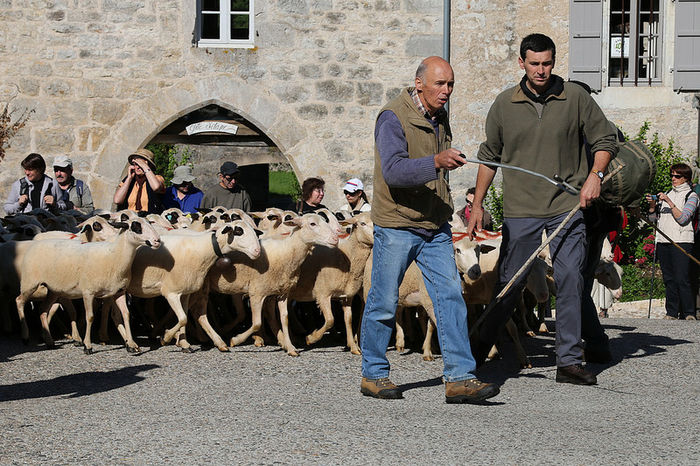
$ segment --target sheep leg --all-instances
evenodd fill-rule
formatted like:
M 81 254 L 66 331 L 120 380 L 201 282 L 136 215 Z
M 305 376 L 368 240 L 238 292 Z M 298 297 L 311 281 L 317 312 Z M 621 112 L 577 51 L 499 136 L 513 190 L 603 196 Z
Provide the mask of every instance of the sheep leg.
M 24 310 L 25 305 L 28 300 L 29 296 L 31 296 L 38 287 L 38 285 L 32 289 L 28 290 L 30 292 L 21 293 L 15 300 L 19 319 L 21 327 L 21 336 L 22 340 L 25 345 L 29 343 L 29 335 L 28 324 L 27 326 Z
M 433 334 L 436 327 L 436 320 L 433 307 L 427 304 L 424 308 L 427 319 L 424 316 L 421 320 L 421 327 L 425 321 L 425 336 L 422 349 L 423 351 L 423 360 L 428 361 L 432 361 L 435 359 L 432 351 L 432 344 Z
M 125 293 L 120 293 L 113 302 L 115 303 L 119 310 L 123 321 L 124 329 L 123 333 L 120 331 L 124 340 L 127 352 L 132 353 L 141 353 L 139 346 L 134 342 L 130 326 L 130 313 L 127 305 Z
M 293 345 L 291 341 L 289 333 L 288 316 L 288 301 L 286 297 L 278 302 L 280 313 L 280 321 L 282 329 L 284 336 L 284 342 L 286 344 L 282 347 L 287 350 L 287 354 L 291 356 L 297 356 L 299 355 L 296 349 Z
M 539 325 L 539 333 L 548 333 L 549 331 L 546 325 L 545 320 L 546 314 L 550 306 L 550 301 L 548 300 L 543 303 L 538 303 L 537 308 L 538 317 Z
M 528 324 L 527 314 L 529 311 L 526 306 L 524 300 L 522 293 L 517 303 L 517 307 L 520 312 L 520 316 L 522 323 L 523 329 L 528 336 L 533 337 L 535 336 L 535 334 Z M 512 317 L 511 319 L 508 321 L 512 321 Z
M 176 315 L 178 320 L 174 327 L 167 330 L 161 340 L 161 344 L 164 345 L 170 342 L 178 333 L 180 329 L 186 325 L 187 321 L 186 313 L 182 307 L 181 298 L 179 294 L 169 294 L 165 297 Z M 183 347 L 183 352 L 192 352 L 187 350 Z
M 72 300 L 65 298 L 59 298 L 58 302 L 63 309 L 64 309 L 69 316 L 71 327 L 71 335 L 67 337 L 74 341 L 77 347 L 82 344 L 82 340 L 79 333 L 77 326 L 77 313 L 73 304 Z M 49 312 L 48 320 L 51 321 L 53 315 L 56 311 L 54 308 L 57 306 L 54 304 Z
M 506 328 L 512 340 L 513 340 L 517 358 L 520 363 L 521 368 L 532 368 L 532 364 L 526 354 L 519 338 L 518 329 L 515 323 L 511 317 L 506 323 Z
M 42 327 L 42 336 L 48 348 L 54 348 L 55 344 L 50 332 L 48 315 L 50 308 L 54 306 L 57 296 L 53 293 L 49 291 L 46 298 L 42 304 L 40 308 L 40 319 Z
M 116 305 L 111 305 L 108 309 L 108 316 L 110 316 L 123 340 L 126 341 L 127 337 L 124 324 L 123 322 L 123 318 L 119 309 Z
M 405 335 L 404 331 L 405 319 L 406 313 L 404 308 L 400 306 L 397 307 L 395 322 L 395 347 L 396 351 L 400 353 L 404 351 L 406 346 L 405 341 Z
M 250 301 L 252 316 L 252 323 L 250 328 L 238 335 L 231 338 L 230 345 L 231 347 L 239 345 L 243 343 L 255 332 L 259 331 L 262 326 L 262 307 L 265 297 L 251 296 Z
M 309 345 L 316 343 L 324 336 L 325 332 L 331 329 L 334 324 L 334 318 L 332 310 L 330 296 L 324 296 L 323 298 L 316 301 L 321 311 L 324 318 L 324 323 L 321 328 L 315 330 L 306 337 L 306 343 Z
M 345 328 L 346 332 L 346 344 L 350 350 L 351 354 L 357 355 L 361 355 L 360 349 L 354 337 L 352 326 L 352 298 L 343 299 L 342 305 L 343 311 Z
M 212 341 L 215 346 L 222 352 L 226 352 L 231 351 L 209 322 L 206 311 L 207 307 L 199 305 L 197 306 L 193 306 L 189 309 L 193 316 L 200 326 L 206 333 Z
M 94 300 L 94 296 L 90 295 L 84 294 L 83 299 L 85 309 L 86 319 L 86 328 L 84 342 L 84 354 L 91 354 L 94 352 L 92 348 L 91 339 L 91 330 L 94 318 L 93 309 Z

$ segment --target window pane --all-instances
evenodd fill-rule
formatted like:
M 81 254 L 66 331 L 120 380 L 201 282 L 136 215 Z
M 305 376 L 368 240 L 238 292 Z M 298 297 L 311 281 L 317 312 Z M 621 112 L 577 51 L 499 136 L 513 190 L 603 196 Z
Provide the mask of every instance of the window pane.
M 231 40 L 249 40 L 249 15 L 231 15 Z
M 202 13 L 202 26 L 201 39 L 220 39 L 220 14 L 212 14 Z
M 249 0 L 231 0 L 231 10 L 232 12 L 237 11 L 243 11 L 248 12 L 250 8 L 249 4 Z
M 220 11 L 220 1 L 218 0 L 202 0 L 202 10 L 205 11 Z

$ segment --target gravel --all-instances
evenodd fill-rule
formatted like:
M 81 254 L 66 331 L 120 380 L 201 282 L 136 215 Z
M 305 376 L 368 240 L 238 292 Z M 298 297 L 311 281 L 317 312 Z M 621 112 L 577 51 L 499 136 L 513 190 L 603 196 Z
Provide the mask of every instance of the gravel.
M 134 357 L 117 345 L 96 346 L 96 353 L 88 356 L 65 340 L 53 351 L 40 345 L 23 346 L 17 338 L 0 338 L 0 464 L 191 464 L 214 463 L 259 464 L 476 463 L 601 464 L 700 464 L 698 444 L 700 376 L 698 322 L 610 318 L 603 321 L 610 336 L 614 363 L 589 366 L 598 373 L 598 386 L 586 387 L 555 383 L 553 333 L 523 340 L 535 368 L 520 371 L 507 343 L 504 358 L 484 365 L 477 375 L 484 380 L 502 384 L 502 392 L 487 405 L 446 405 L 441 377 L 442 361 L 424 362 L 419 353 L 400 354 L 389 350 L 393 381 L 403 387 L 405 400 L 377 400 L 359 395 L 360 358 L 331 345 L 312 347 L 293 359 L 276 347 L 240 346 L 225 354 L 215 349 L 200 349 L 191 355 L 182 353 L 172 346 L 154 348 Z

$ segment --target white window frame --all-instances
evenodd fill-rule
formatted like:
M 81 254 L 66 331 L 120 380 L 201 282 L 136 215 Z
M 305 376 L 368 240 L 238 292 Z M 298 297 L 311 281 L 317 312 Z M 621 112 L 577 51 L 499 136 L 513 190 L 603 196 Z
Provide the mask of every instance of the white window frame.
M 197 47 L 225 48 L 252 48 L 255 46 L 254 41 L 254 0 L 249 0 L 249 8 L 247 13 L 249 21 L 249 26 L 248 39 L 230 39 L 231 14 L 245 15 L 245 12 L 230 12 L 231 0 L 220 0 L 219 5 L 219 9 L 217 13 L 220 17 L 219 29 L 220 39 L 204 39 L 201 37 L 202 33 L 202 17 L 204 12 L 201 0 L 197 0 Z
M 639 70 L 636 58 L 628 58 L 630 76 L 620 81 L 620 77 L 611 77 L 610 69 L 611 48 L 613 44 L 610 25 L 611 1 L 605 1 L 603 11 L 604 16 L 603 27 L 603 36 L 605 45 L 604 52 L 604 74 L 603 81 L 607 87 L 630 87 L 659 86 L 663 84 L 664 78 L 664 62 L 668 51 L 666 47 L 666 5 L 664 0 L 659 0 L 659 18 L 657 36 L 656 53 L 658 58 L 654 64 L 657 70 L 657 77 L 638 77 Z M 630 31 L 626 33 L 626 37 L 630 37 L 629 42 L 631 50 L 636 55 L 638 45 L 631 38 L 635 38 L 639 27 L 638 16 L 638 11 L 640 0 L 625 0 L 626 5 L 630 10 Z

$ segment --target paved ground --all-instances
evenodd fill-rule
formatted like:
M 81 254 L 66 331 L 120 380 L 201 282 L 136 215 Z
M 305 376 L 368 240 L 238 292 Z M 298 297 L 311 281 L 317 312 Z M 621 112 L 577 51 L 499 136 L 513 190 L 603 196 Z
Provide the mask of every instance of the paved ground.
M 0 338 L 0 464 L 209 464 L 213 463 L 244 464 L 488 463 L 587 464 L 700 464 L 698 442 L 700 427 L 700 326 L 697 322 L 611 318 L 603 320 L 611 337 L 615 363 L 592 366 L 599 374 L 599 386 L 583 387 L 554 383 L 553 336 L 538 336 L 525 342 L 535 368 L 519 372 L 512 357 L 486 364 L 478 375 L 484 379 L 503 384 L 502 393 L 487 406 L 445 405 L 440 360 L 427 364 L 417 353 L 402 355 L 389 351 L 394 380 L 405 390 L 405 400 L 384 402 L 359 395 L 359 359 L 335 346 L 311 348 L 294 359 L 274 348 L 237 347 L 227 355 L 211 349 L 183 355 L 173 347 L 158 348 L 133 357 L 116 345 L 98 347 L 95 355 L 87 356 L 67 342 L 54 351 L 38 346 L 25 347 L 16 339 Z

